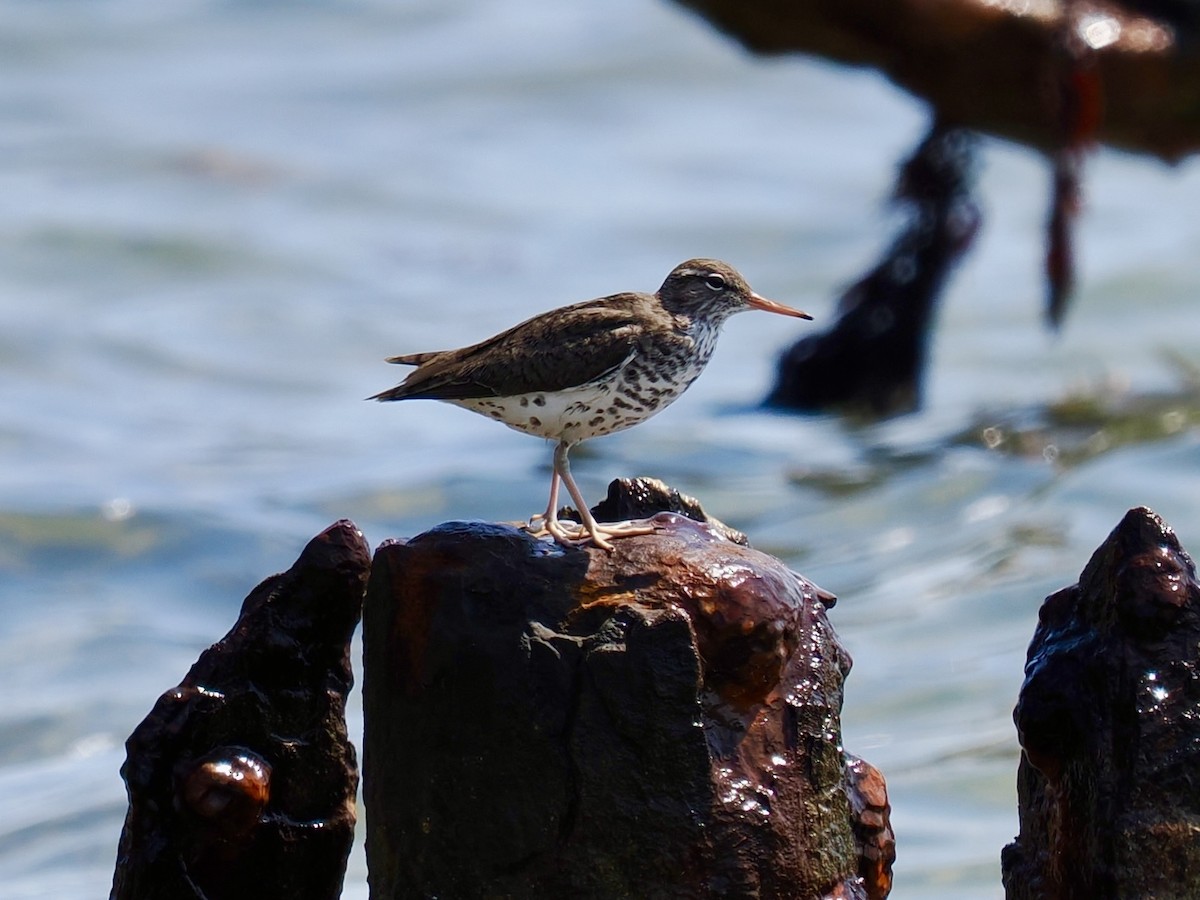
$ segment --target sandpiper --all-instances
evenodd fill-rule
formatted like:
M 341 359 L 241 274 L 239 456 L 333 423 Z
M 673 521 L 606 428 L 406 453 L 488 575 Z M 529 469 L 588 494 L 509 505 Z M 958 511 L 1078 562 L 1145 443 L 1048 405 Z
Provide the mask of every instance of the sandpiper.
M 806 313 L 757 295 L 734 268 L 718 260 L 694 259 L 676 266 L 656 293 L 621 293 L 556 309 L 534 317 L 484 341 L 461 349 L 400 355 L 386 361 L 418 367 L 399 385 L 367 399 L 385 400 L 438 399 L 490 417 L 520 431 L 556 441 L 549 501 L 545 513 L 531 518 L 530 527 L 564 544 L 590 540 L 601 549 L 613 550 L 607 539 L 653 532 L 645 522 L 596 523 L 571 474 L 567 453 L 579 441 L 616 432 L 640 423 L 669 405 L 697 378 L 711 357 L 721 325 L 731 315 L 751 308 L 811 320 Z M 559 520 L 557 510 L 560 478 L 577 508 L 583 525 Z

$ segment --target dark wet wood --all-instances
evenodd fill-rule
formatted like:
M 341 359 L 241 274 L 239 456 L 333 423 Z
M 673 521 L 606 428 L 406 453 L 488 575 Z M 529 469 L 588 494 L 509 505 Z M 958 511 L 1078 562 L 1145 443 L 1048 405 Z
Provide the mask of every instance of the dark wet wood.
M 855 834 L 860 850 L 860 874 L 867 891 L 868 900 L 883 900 L 890 892 L 892 884 L 892 867 L 896 857 L 895 838 L 890 822 L 890 809 L 885 780 L 881 772 L 866 761 L 848 755 L 847 776 Z
M 928 342 L 937 305 L 951 271 L 971 246 L 982 216 L 974 194 L 976 137 L 965 130 L 936 124 L 900 170 L 893 201 L 904 217 L 898 235 L 876 265 L 840 296 L 836 320 L 825 330 L 802 337 L 781 356 L 774 385 L 766 401 L 771 406 L 808 412 L 832 410 L 873 419 L 913 411 L 921 406 Z
M 674 512 L 706 524 L 718 534 L 731 542 L 749 546 L 749 541 L 746 535 L 706 513 L 696 498 L 679 492 L 658 479 L 646 477 L 616 479 L 610 483 L 606 498 L 590 510 L 594 517 L 600 522 L 611 522 L 647 518 L 659 512 Z M 567 509 L 566 514 L 571 517 L 573 510 Z
M 111 897 L 117 900 L 171 900 L 175 898 L 329 900 L 339 897 L 353 835 L 358 777 L 355 752 L 345 730 L 344 705 L 353 681 L 350 665 L 350 640 L 359 620 L 371 556 L 364 539 L 352 522 L 340 521 L 312 540 L 289 571 L 265 580 L 246 598 L 236 624 L 223 639 L 204 652 L 179 685 L 164 694 L 127 741 L 127 760 L 122 770 L 129 796 L 129 807 L 121 837 Z
M 842 682 L 851 665 L 825 615 L 834 598 L 771 557 L 725 539 L 711 527 L 676 514 L 659 513 L 656 534 L 621 538 L 611 555 L 591 547 L 563 547 L 503 525 L 448 522 L 405 543 L 387 543 L 378 549 L 364 613 L 364 792 L 371 891 L 374 898 L 563 897 L 885 897 L 888 890 L 863 878 L 890 878 L 886 794 L 881 777 L 870 780 L 839 747 Z
M 1128 10 L 1114 2 L 1064 3 L 1054 2 L 1004 3 L 993 0 L 897 0 L 883 5 L 873 0 L 679 0 L 755 51 L 774 54 L 800 51 L 853 65 L 875 67 L 900 86 L 929 102 L 941 119 L 1052 152 L 1072 139 L 1064 130 L 1064 90 L 1077 72 L 1077 58 L 1067 50 L 1090 25 L 1088 53 L 1094 66 L 1103 114 L 1094 131 L 1098 142 L 1175 161 L 1200 148 L 1200 45 L 1193 24 L 1178 21 L 1180 40 L 1170 25 Z M 1140 4 L 1162 15 L 1161 4 Z
M 1008 900 L 1113 900 L 1133 897 L 1178 900 L 1200 896 L 1200 797 L 1195 784 L 1200 767 L 1200 682 L 1196 649 L 1200 644 L 1200 588 L 1193 563 L 1170 528 L 1152 510 L 1132 509 L 1092 556 L 1077 583 L 1046 598 L 1029 651 L 1025 680 L 1014 716 L 1023 749 L 1018 775 L 1020 834 L 1002 853 L 1003 876 Z

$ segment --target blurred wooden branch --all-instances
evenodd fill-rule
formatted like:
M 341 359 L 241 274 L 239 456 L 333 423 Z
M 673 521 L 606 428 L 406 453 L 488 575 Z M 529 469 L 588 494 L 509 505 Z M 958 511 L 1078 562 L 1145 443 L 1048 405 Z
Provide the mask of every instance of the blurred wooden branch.
M 894 0 L 883 5 L 874 0 L 680 0 L 757 53 L 805 52 L 852 65 L 876 67 L 900 86 L 930 102 L 942 120 L 1051 151 L 1073 142 L 1070 105 L 1077 95 L 1073 81 L 1082 68 L 1099 88 L 1100 116 L 1093 139 L 1112 146 L 1176 161 L 1200 148 L 1200 45 L 1194 34 L 1179 40 L 1171 26 L 1107 2 L 1039 0 Z

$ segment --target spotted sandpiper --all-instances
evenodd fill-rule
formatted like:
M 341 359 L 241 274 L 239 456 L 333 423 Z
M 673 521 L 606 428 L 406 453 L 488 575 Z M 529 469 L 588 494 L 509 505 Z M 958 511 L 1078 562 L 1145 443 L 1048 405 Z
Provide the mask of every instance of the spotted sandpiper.
M 591 539 L 601 549 L 612 550 L 608 538 L 650 533 L 654 528 L 635 522 L 597 524 L 571 474 L 568 459 L 569 449 L 579 441 L 616 432 L 636 425 L 669 405 L 697 378 L 711 357 L 721 325 L 734 313 L 752 308 L 810 320 L 810 315 L 755 294 L 737 270 L 718 260 L 694 259 L 675 267 L 656 294 L 621 293 L 560 308 L 534 317 L 480 343 L 459 349 L 390 357 L 386 362 L 417 366 L 400 385 L 369 398 L 378 400 L 437 399 L 486 415 L 517 430 L 556 441 L 549 501 L 545 513 L 530 520 L 542 523 L 536 532 L 567 544 Z M 560 478 L 576 505 L 583 525 L 559 520 L 557 510 Z

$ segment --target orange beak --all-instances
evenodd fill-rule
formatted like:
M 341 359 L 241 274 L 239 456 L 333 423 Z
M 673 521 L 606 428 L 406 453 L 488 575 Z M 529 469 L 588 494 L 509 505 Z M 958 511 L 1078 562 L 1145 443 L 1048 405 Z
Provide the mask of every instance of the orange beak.
M 794 317 L 811 320 L 812 316 L 804 312 L 763 297 L 752 292 L 749 299 L 748 304 L 751 308 Z

